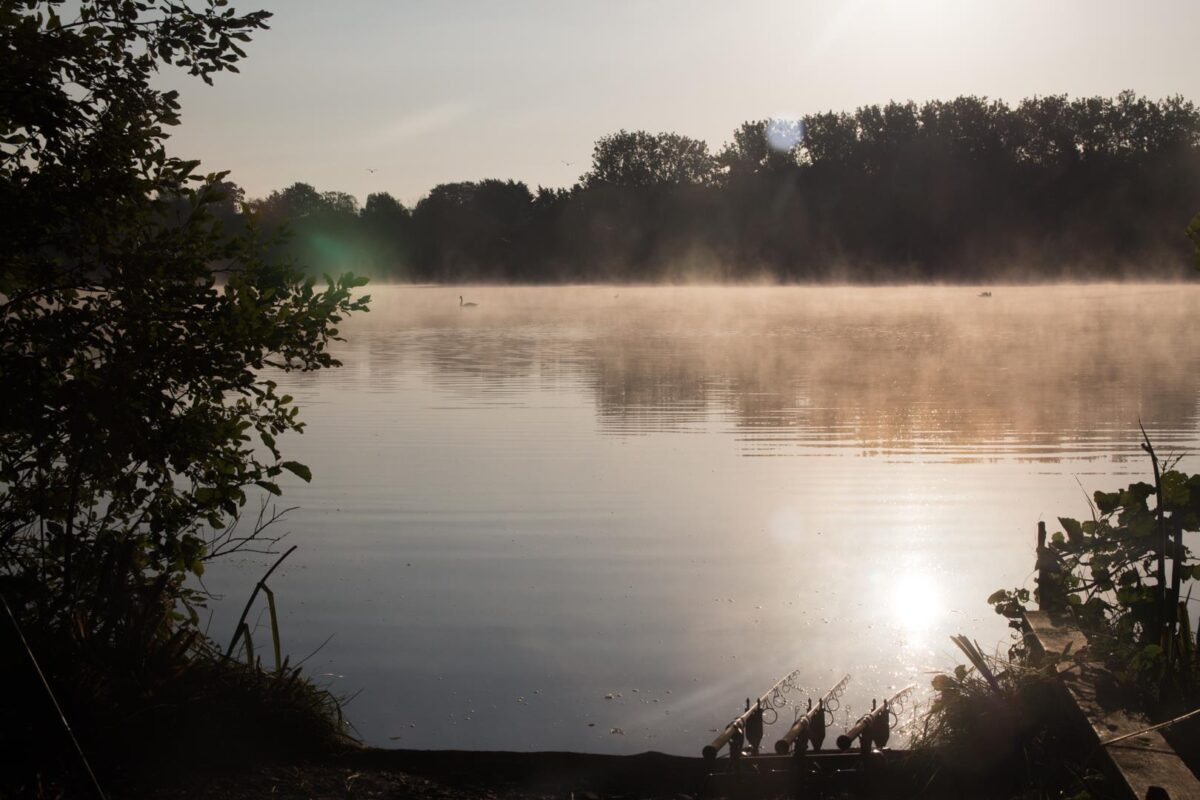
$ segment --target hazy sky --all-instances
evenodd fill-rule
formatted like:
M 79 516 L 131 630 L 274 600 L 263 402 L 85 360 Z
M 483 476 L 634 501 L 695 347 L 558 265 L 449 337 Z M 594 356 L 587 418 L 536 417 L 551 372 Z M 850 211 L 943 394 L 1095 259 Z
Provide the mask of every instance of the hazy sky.
M 594 140 L 619 128 L 677 132 L 704 139 L 716 151 L 742 121 L 908 99 L 919 101 L 974 93 L 1013 102 L 1033 94 L 1111 95 L 1128 88 L 1153 97 L 1177 94 L 1200 101 L 1200 1 L 850 0 L 571 2 L 357 0 L 335 4 L 324 0 L 234 0 L 240 12 L 262 7 L 275 12 L 271 30 L 257 34 L 238 75 L 220 76 L 215 87 L 168 77 L 182 91 L 184 123 L 174 134 L 173 154 L 202 159 L 206 170 L 227 169 L 255 197 L 298 181 L 352 193 L 362 201 L 369 192 L 388 191 L 409 205 L 438 183 L 494 177 L 524 180 L 530 185 L 569 186 L 587 169 Z

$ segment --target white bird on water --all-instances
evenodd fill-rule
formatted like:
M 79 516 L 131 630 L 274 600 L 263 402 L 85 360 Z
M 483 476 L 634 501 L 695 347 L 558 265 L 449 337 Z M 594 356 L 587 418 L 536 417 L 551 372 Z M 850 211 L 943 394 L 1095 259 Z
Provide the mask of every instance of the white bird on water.
M 460 294 L 459 298 L 460 302 L 460 307 L 466 308 L 467 307 L 477 307 L 479 303 L 473 302 L 464 302 L 463 298 Z

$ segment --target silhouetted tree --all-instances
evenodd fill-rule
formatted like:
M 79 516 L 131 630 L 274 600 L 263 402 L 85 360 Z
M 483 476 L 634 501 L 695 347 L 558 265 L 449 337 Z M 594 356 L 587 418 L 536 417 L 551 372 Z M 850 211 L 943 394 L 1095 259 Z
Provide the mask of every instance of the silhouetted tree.
M 310 184 L 298 182 L 282 190 L 273 192 L 265 199 L 258 203 L 259 208 L 266 217 L 283 221 L 297 221 L 329 210 L 323 195 Z
M 370 194 L 359 216 L 365 239 L 364 272 L 369 275 L 399 280 L 411 279 L 411 243 L 412 231 L 410 211 L 387 192 Z
M 118 686 L 135 686 L 128 696 L 141 698 L 159 680 L 173 680 L 178 659 L 200 637 L 187 576 L 201 575 L 205 560 L 239 544 L 232 528 L 252 487 L 278 494 L 277 477 L 286 470 L 308 479 L 305 466 L 282 459 L 275 437 L 302 427 L 290 397 L 277 395 L 268 368 L 313 370 L 337 364 L 326 349 L 343 314 L 365 308 L 349 294 L 361 281 L 347 275 L 320 291 L 283 263 L 266 260 L 256 239 L 223 230 L 219 218 L 233 210 L 239 191 L 220 174 L 196 176 L 197 163 L 167 155 L 165 128 L 178 122 L 177 92 L 161 89 L 160 66 L 173 65 L 203 80 L 234 67 L 251 32 L 266 27 L 267 12 L 238 15 L 213 1 L 198 11 L 173 0 L 0 3 L 0 282 L 0 371 L 5 383 L 4 413 L 0 417 L 0 587 L 19 620 L 57 657 L 48 660 L 49 677 L 61 687 L 78 685 L 63 673 L 91 682 L 106 697 L 120 697 Z M 6 758 L 15 742 L 4 736 L 0 750 Z
M 761 173 L 776 173 L 796 166 L 799 146 L 803 138 L 803 127 L 799 121 L 787 121 L 759 120 L 744 123 L 734 131 L 733 141 L 726 144 L 716 158 L 717 164 L 727 171 L 728 176 L 734 179 Z
M 417 204 L 413 213 L 417 257 L 425 277 L 438 280 L 484 279 L 501 280 L 530 279 L 535 276 L 523 276 L 527 235 L 533 207 L 533 196 L 523 182 L 486 180 L 479 182 L 465 182 L 439 185 Z
M 686 185 L 708 185 L 715 181 L 717 162 L 710 156 L 705 142 L 672 133 L 651 134 L 643 131 L 628 132 L 623 130 L 599 139 L 595 145 L 591 170 L 584 177 L 584 184 L 589 187 L 600 185 L 634 189 Z
M 256 212 L 269 228 L 282 228 L 287 234 L 286 239 L 275 252 L 305 266 L 311 274 L 320 275 L 354 269 L 361 270 L 371 262 L 369 250 L 365 246 L 358 221 L 358 202 L 352 195 L 337 191 L 321 192 L 309 184 L 298 182 L 253 204 Z

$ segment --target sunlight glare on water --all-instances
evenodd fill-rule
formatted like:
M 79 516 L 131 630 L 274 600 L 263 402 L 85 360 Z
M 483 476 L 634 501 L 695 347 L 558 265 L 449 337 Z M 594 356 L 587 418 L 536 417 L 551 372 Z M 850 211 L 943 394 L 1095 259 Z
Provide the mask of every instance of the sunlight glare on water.
M 271 580 L 280 610 L 282 645 L 296 661 L 332 638 L 306 665 L 352 701 L 346 713 L 368 743 L 397 747 L 696 753 L 744 704 L 797 666 L 813 696 L 852 674 L 840 714 L 852 715 L 910 682 L 928 690 L 928 673 L 962 661 L 947 637 L 963 632 L 989 650 L 1007 646 L 1008 629 L 984 602 L 995 588 L 1031 585 L 1036 522 L 1087 513 L 1085 494 L 1146 475 L 1136 429 L 1140 418 L 1165 456 L 1196 447 L 1198 304 L 1195 286 L 994 287 L 986 300 L 974 288 L 592 287 L 371 287 L 372 311 L 343 324 L 342 369 L 278 376 L 280 391 L 295 395 L 309 428 L 280 447 L 313 470 L 313 482 L 286 485 L 288 544 L 301 547 Z M 204 579 L 218 594 L 211 630 L 223 640 L 264 563 L 250 556 L 210 567 Z
M 888 595 L 888 607 L 897 625 L 905 630 L 911 637 L 918 638 L 932 629 L 945 613 L 945 608 L 939 581 L 936 577 L 917 571 L 904 570 L 900 575 L 881 578 Z

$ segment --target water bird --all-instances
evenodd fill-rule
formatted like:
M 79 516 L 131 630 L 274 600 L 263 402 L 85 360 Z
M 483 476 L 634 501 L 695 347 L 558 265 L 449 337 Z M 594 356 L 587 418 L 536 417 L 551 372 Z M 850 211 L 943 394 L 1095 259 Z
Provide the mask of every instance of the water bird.
M 988 298 L 992 297 L 992 295 L 991 291 L 983 291 L 977 296 L 983 298 Z
M 459 298 L 460 302 L 460 307 L 464 308 L 469 307 L 477 307 L 479 303 L 473 302 L 464 302 L 463 298 L 460 294 Z

